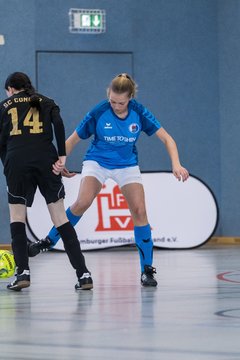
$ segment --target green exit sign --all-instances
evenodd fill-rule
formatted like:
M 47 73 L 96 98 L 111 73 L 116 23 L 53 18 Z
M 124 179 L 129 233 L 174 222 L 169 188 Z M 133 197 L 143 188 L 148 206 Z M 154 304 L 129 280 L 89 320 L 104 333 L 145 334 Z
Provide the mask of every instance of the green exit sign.
M 106 28 L 105 25 L 105 21 L 106 15 L 105 10 L 93 9 L 70 9 L 69 14 L 70 21 L 70 25 L 69 29 L 71 33 L 95 34 L 101 33 L 105 32 Z

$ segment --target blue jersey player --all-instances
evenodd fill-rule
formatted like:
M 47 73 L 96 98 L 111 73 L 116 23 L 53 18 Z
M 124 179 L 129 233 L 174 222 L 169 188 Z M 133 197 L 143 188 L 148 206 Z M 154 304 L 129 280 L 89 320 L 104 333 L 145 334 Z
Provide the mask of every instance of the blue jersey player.
M 101 190 L 104 183 L 108 178 L 113 179 L 119 186 L 128 204 L 134 225 L 134 234 L 136 245 L 139 251 L 141 270 L 141 285 L 146 286 L 157 286 L 157 282 L 154 276 L 156 270 L 153 266 L 153 244 L 151 234 L 151 228 L 148 221 L 141 175 L 138 163 L 136 144 L 141 132 L 145 132 L 149 136 L 155 134 L 164 144 L 169 154 L 172 164 L 172 171 L 176 178 L 183 181 L 187 180 L 189 173 L 180 163 L 177 147 L 174 140 L 161 125 L 160 123 L 148 109 L 134 99 L 137 86 L 133 79 L 128 74 L 124 73 L 115 77 L 111 82 L 107 91 L 108 99 L 103 101 L 92 109 L 79 124 L 75 130 L 66 142 L 66 151 L 68 156 L 79 141 L 94 136 L 85 156 L 82 169 L 81 183 L 77 199 L 66 211 L 69 220 L 74 226 L 90 206 L 95 198 Z M 46 238 L 30 245 L 29 251 L 33 256 L 43 250 L 54 246 L 60 237 L 58 231 L 53 227 Z M 65 168 L 62 174 L 69 177 L 74 176 Z

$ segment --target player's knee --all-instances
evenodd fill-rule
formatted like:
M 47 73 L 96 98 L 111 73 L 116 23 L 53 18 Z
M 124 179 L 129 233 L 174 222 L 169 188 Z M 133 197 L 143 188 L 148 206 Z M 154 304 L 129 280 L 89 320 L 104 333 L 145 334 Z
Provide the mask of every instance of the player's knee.
M 90 200 L 86 199 L 86 200 L 83 201 L 83 200 L 75 202 L 71 207 L 71 210 L 73 214 L 77 216 L 81 216 L 91 205 L 93 201 L 94 200 Z

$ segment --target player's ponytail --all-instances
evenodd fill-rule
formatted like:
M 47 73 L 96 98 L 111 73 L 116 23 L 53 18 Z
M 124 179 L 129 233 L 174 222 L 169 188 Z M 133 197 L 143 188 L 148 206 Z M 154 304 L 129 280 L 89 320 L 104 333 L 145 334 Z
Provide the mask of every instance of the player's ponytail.
M 126 73 L 122 73 L 118 75 L 111 81 L 111 82 L 107 90 L 107 94 L 109 97 L 109 93 L 111 90 L 115 93 L 120 94 L 124 93 L 128 93 L 129 98 L 134 98 L 136 95 L 137 89 L 137 85 L 130 75 L 129 75 Z
M 35 89 L 33 88 L 31 84 L 26 84 L 25 88 L 24 89 L 27 95 L 29 95 L 30 99 L 29 103 L 31 107 L 35 108 L 39 110 L 40 108 L 40 100 L 39 96 L 35 93 Z
M 17 90 L 24 90 L 29 97 L 30 97 L 30 101 L 29 102 L 31 107 L 39 109 L 40 107 L 40 99 L 38 95 L 36 93 L 35 89 L 32 84 L 30 79 L 25 73 L 19 72 L 15 72 L 8 76 L 8 77 L 5 83 L 5 89 L 8 90 L 8 87 L 12 87 Z

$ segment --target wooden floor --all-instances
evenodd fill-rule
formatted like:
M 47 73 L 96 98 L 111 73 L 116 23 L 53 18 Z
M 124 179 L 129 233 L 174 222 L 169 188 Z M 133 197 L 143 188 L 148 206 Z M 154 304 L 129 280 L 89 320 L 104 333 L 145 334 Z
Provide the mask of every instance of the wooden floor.
M 85 256 L 94 280 L 94 289 L 90 291 L 74 291 L 75 275 L 67 260 L 66 254 L 62 252 L 50 252 L 31 259 L 31 287 L 18 293 L 6 289 L 7 280 L 0 280 L 0 360 L 14 359 L 65 360 L 86 359 L 177 360 L 225 360 L 240 359 L 240 250 L 239 246 L 206 245 L 200 248 L 189 250 L 156 250 L 154 254 L 154 264 L 158 269 L 157 278 L 160 285 L 156 288 L 142 288 L 140 284 L 138 254 L 134 249 L 126 249 L 85 252 Z

